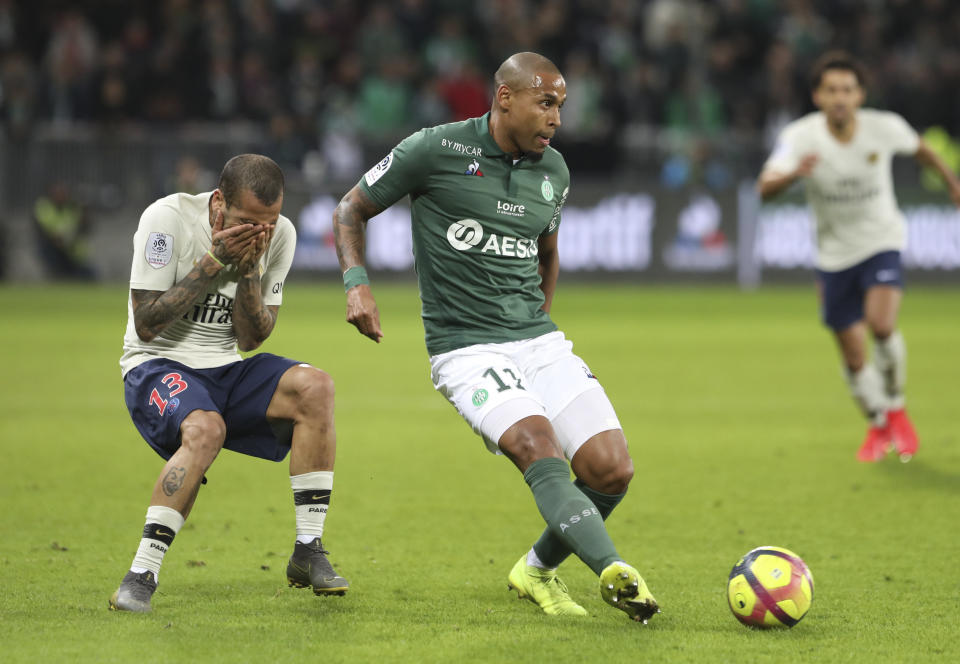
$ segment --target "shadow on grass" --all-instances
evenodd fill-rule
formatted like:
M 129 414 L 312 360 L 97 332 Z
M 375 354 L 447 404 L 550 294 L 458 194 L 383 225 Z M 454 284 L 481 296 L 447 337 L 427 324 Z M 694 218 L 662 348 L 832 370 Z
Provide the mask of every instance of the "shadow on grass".
M 907 463 L 900 463 L 889 459 L 882 463 L 878 464 L 884 473 L 890 477 L 895 477 L 898 482 L 908 482 L 917 488 L 926 488 L 938 491 L 946 491 L 954 493 L 960 493 L 960 473 L 953 471 L 945 470 L 930 464 L 922 459 L 915 458 Z

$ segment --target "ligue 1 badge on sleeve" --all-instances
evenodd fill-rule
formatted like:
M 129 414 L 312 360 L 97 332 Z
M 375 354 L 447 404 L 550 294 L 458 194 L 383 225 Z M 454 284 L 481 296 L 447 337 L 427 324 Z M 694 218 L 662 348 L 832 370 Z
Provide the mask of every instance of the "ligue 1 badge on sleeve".
M 174 241 L 174 236 L 168 234 L 156 232 L 151 232 L 148 237 L 145 249 L 145 256 L 146 262 L 154 268 L 159 269 L 168 265 L 173 255 Z

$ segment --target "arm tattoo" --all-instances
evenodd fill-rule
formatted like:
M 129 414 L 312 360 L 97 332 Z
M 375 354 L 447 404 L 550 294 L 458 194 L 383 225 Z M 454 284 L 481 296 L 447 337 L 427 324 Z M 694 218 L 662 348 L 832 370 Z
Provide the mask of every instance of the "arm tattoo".
M 182 486 L 186 477 L 186 467 L 176 467 L 170 469 L 163 479 L 161 484 L 164 492 L 167 496 L 171 496 L 179 490 Z
M 141 338 L 147 341 L 152 340 L 174 321 L 181 317 L 201 298 L 205 295 L 208 286 L 216 273 L 216 269 L 206 270 L 198 263 L 186 276 L 165 292 L 131 289 L 131 297 L 136 331 Z
M 381 212 L 385 209 L 374 202 L 356 185 L 343 198 L 334 212 L 333 221 L 336 248 L 342 272 L 355 265 L 363 265 L 365 252 L 365 231 L 367 221 Z
M 233 328 L 241 350 L 252 350 L 260 345 L 271 333 L 276 321 L 278 307 L 263 305 L 260 277 L 258 273 L 251 277 L 241 277 L 238 282 L 233 308 Z

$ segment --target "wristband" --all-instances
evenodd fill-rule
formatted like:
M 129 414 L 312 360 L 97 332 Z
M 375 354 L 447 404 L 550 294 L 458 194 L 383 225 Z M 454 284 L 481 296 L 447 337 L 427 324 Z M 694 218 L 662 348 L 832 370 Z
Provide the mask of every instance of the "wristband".
M 220 267 L 224 268 L 227 266 L 223 263 L 208 249 L 206 252 Z
M 356 286 L 370 283 L 368 277 L 366 270 L 364 266 L 354 266 L 344 271 L 343 276 L 344 288 L 345 292 Z

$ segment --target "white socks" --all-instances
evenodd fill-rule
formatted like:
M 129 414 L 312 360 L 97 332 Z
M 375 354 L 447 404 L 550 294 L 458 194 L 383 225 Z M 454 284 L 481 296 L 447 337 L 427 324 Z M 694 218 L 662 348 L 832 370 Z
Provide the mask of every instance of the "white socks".
M 145 524 L 141 541 L 130 569 L 137 574 L 150 570 L 158 578 L 161 564 L 165 555 L 175 536 L 184 523 L 184 517 L 177 511 L 171 508 L 163 506 L 150 506 L 147 511 Z
M 855 401 L 873 425 L 881 426 L 885 423 L 887 406 L 887 400 L 883 390 L 882 379 L 875 365 L 867 362 L 860 370 L 854 372 L 847 369 L 848 384 Z
M 873 359 L 856 372 L 847 371 L 847 377 L 851 392 L 857 403 L 874 426 L 882 426 L 885 422 L 887 410 L 900 410 L 905 404 L 904 390 L 906 371 L 906 350 L 903 338 L 898 330 L 883 340 L 875 340 Z
M 322 535 L 329 504 L 333 481 L 333 471 L 316 471 L 290 477 L 295 503 L 297 541 L 307 543 Z
M 531 548 L 527 555 L 526 560 L 526 564 L 543 570 L 550 570 L 557 569 L 548 566 L 540 560 L 535 551 L 532 547 Z
M 906 377 L 906 349 L 903 337 L 899 331 L 895 331 L 890 336 L 883 340 L 877 340 L 874 347 L 874 355 L 873 360 L 883 380 L 884 389 L 888 400 L 888 408 L 894 410 L 904 408 L 904 389 Z

